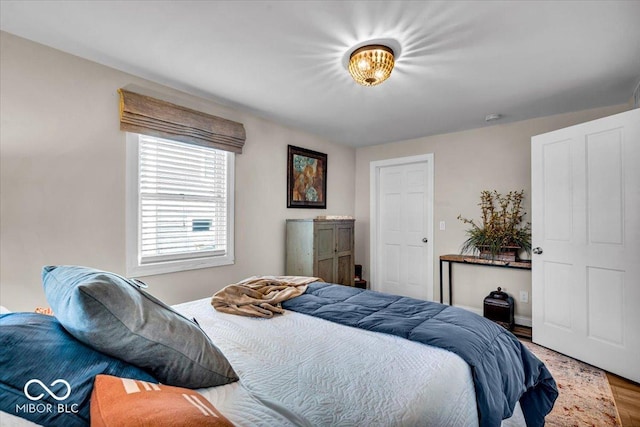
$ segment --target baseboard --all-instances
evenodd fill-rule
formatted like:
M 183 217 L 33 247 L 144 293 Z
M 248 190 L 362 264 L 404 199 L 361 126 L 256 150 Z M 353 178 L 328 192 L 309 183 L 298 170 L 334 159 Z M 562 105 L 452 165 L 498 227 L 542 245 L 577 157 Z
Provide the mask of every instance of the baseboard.
M 532 318 L 518 315 L 515 315 L 514 318 L 515 324 L 530 327 L 532 327 Z M 482 316 L 483 314 L 482 310 L 477 308 L 462 305 L 454 304 L 455 307 L 461 308 L 479 315 Z
M 523 326 L 532 327 L 532 319 L 529 317 L 521 316 L 517 315 L 519 316 L 514 316 L 514 318 L 515 324 Z

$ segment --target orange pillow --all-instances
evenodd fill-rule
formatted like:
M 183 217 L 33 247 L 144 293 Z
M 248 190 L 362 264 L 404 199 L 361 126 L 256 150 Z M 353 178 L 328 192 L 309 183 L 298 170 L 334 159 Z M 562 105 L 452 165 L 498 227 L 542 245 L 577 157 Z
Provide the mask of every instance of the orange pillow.
M 105 375 L 96 375 L 90 406 L 91 426 L 104 427 L 180 426 L 187 427 L 209 426 L 232 427 L 232 423 L 226 418 L 205 398 L 194 390 Z
M 48 307 L 36 307 L 34 312 L 38 314 L 41 314 L 54 316 L 54 314 L 52 309 Z

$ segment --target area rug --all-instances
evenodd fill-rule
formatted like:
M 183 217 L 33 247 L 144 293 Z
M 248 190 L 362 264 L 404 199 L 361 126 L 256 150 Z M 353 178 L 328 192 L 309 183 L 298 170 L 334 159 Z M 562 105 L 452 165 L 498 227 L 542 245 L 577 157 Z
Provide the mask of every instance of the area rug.
M 548 368 L 557 383 L 559 394 L 552 411 L 546 418 L 545 427 L 574 427 L 591 426 L 596 427 L 621 426 L 621 422 L 607 377 L 604 371 L 527 341 L 522 340 L 523 344 L 539 358 Z

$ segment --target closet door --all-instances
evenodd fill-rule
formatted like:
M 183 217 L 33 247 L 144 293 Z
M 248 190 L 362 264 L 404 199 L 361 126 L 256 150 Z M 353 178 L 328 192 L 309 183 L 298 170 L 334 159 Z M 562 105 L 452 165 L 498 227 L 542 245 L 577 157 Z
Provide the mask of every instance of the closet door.
M 534 251 L 532 269 L 533 337 L 534 342 L 640 383 L 640 250 L 640 109 L 627 112 L 538 136 L 532 138 L 532 234 Z

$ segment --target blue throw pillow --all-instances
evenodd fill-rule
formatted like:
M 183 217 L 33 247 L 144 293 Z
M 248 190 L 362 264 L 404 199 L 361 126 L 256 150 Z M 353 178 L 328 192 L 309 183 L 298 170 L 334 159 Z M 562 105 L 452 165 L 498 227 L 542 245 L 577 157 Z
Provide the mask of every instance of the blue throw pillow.
M 85 267 L 71 266 L 50 266 L 43 269 L 43 283 L 47 299 L 57 318 L 67 331 L 79 340 L 95 349 L 128 362 L 148 371 L 164 384 L 189 388 L 202 388 L 226 384 L 239 379 L 226 358 L 196 323 L 180 314 L 140 288 L 139 282 L 124 278 L 116 274 Z
M 0 410 L 29 420 L 43 426 L 88 426 L 90 418 L 90 399 L 96 374 L 104 374 L 158 383 L 151 375 L 134 366 L 96 351 L 85 345 L 66 332 L 60 324 L 53 316 L 31 313 L 11 313 L 0 316 Z

